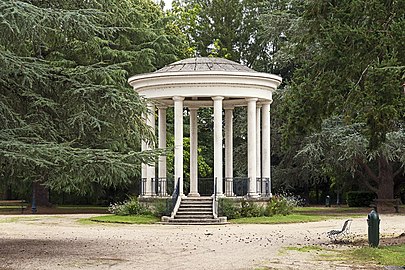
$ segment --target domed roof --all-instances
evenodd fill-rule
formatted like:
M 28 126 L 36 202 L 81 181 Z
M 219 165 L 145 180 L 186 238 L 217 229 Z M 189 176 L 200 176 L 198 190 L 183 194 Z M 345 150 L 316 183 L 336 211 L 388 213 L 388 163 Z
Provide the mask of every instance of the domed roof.
M 195 71 L 199 72 L 204 71 L 216 71 L 239 72 L 257 72 L 249 68 L 236 62 L 221 58 L 205 57 L 197 57 L 195 58 L 190 58 L 186 59 L 176 62 L 170 64 L 154 72 L 154 73 L 175 72 L 191 72 Z

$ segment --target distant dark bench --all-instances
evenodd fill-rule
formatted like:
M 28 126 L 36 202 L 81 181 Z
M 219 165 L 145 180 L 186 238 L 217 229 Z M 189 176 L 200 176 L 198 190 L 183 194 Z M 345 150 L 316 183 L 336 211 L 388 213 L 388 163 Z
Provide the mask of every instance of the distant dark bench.
M 336 238 L 344 236 L 349 232 L 352 219 L 349 219 L 345 221 L 341 230 L 332 230 L 327 233 L 327 235 L 331 240 L 335 240 L 336 242 Z
M 0 200 L 0 205 L 0 209 L 21 209 L 21 213 L 23 213 L 24 209 L 28 208 L 27 207 L 27 202 L 24 200 Z M 14 208 L 2 208 L 1 206 L 10 206 Z

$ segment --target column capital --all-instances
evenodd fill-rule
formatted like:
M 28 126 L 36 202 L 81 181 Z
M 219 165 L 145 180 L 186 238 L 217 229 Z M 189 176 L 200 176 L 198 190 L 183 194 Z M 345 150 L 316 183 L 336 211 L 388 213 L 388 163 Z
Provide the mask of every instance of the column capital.
M 186 98 L 179 96 L 174 96 L 171 98 L 175 101 L 182 101 Z
M 191 111 L 197 111 L 199 108 L 200 107 L 194 106 L 188 106 L 188 109 Z
M 260 101 L 259 104 L 262 105 L 268 105 L 272 104 L 273 100 L 262 100 L 264 101 Z
M 245 98 L 245 100 L 249 102 L 250 101 L 258 101 L 258 98 L 253 98 L 249 97 L 251 98 Z
M 159 104 L 155 106 L 159 109 L 163 109 L 163 110 L 168 108 L 169 107 L 165 104 Z
M 225 98 L 222 96 L 216 96 L 212 97 L 212 100 L 216 101 L 217 100 L 222 100 Z
M 224 110 L 234 110 L 235 106 L 233 105 L 224 105 Z

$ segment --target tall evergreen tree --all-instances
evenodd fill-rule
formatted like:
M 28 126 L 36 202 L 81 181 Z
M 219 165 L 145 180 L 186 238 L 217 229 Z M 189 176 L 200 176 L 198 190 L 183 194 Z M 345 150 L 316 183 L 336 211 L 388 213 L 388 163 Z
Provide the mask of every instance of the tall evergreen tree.
M 290 89 L 284 98 L 283 113 L 286 117 L 284 126 L 285 138 L 290 144 L 306 135 L 313 135 L 309 139 L 312 143 L 308 144 L 301 153 L 319 157 L 323 160 L 333 161 L 336 168 L 346 163 L 358 173 L 364 176 L 364 186 L 377 193 L 379 199 L 392 199 L 394 195 L 394 183 L 397 175 L 404 173 L 403 167 L 405 163 L 404 151 L 405 99 L 402 86 L 405 76 L 405 51 L 402 44 L 405 36 L 405 5 L 403 1 L 360 0 L 338 1 L 317 1 L 309 0 L 305 2 L 304 12 L 299 22 L 300 35 L 292 36 L 293 52 L 299 67 L 294 74 Z M 313 139 L 321 137 L 330 139 L 331 144 L 318 144 L 314 148 Z
M 184 42 L 169 31 L 161 8 L 149 0 L 125 0 L 56 1 L 40 0 L 25 1 L 5 0 L 0 2 L 0 163 L 1 182 L 23 180 L 27 184 L 38 181 L 56 190 L 71 192 L 87 192 L 95 183 L 107 186 L 114 186 L 129 183 L 134 176 L 139 175 L 141 162 L 151 162 L 156 153 L 140 152 L 140 140 L 154 141 L 152 134 L 140 117 L 147 110 L 143 100 L 128 87 L 126 79 L 130 75 L 151 71 L 177 59 L 184 50 Z

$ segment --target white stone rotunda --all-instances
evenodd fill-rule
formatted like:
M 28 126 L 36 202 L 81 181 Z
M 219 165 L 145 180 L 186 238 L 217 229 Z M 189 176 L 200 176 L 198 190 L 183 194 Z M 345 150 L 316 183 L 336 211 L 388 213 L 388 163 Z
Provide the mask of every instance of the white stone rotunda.
M 197 116 L 199 108 L 208 107 L 214 107 L 214 172 L 213 183 L 217 178 L 216 189 L 217 197 L 233 196 L 233 109 L 238 106 L 247 106 L 248 120 L 248 155 L 246 159 L 248 166 L 248 185 L 247 196 L 251 198 L 259 198 L 261 188 L 256 179 L 267 179 L 268 184 L 266 194 L 270 196 L 270 105 L 272 101 L 272 94 L 281 83 L 282 78 L 275 75 L 257 72 L 243 65 L 225 59 L 201 57 L 182 60 L 168 65 L 163 68 L 152 73 L 137 75 L 129 78 L 128 82 L 139 95 L 151 101 L 148 105 L 152 113 L 145 118 L 149 126 L 155 127 L 155 115 L 157 106 L 158 124 L 158 148 L 166 148 L 166 111 L 168 107 L 174 107 L 174 171 L 175 187 L 178 183 L 178 190 L 180 197 L 200 197 L 198 187 L 198 168 L 197 158 L 198 141 Z M 156 178 L 154 166 L 143 165 L 142 172 L 143 184 L 141 197 L 168 196 L 165 182 L 167 175 L 166 156 L 161 156 L 158 163 L 158 174 Z M 190 121 L 190 194 L 184 194 L 183 185 L 183 120 L 185 107 L 189 109 Z M 143 143 L 142 150 L 150 149 L 149 144 Z M 223 114 L 224 116 L 225 130 L 223 139 Z M 225 157 L 223 157 L 223 145 L 225 149 Z

